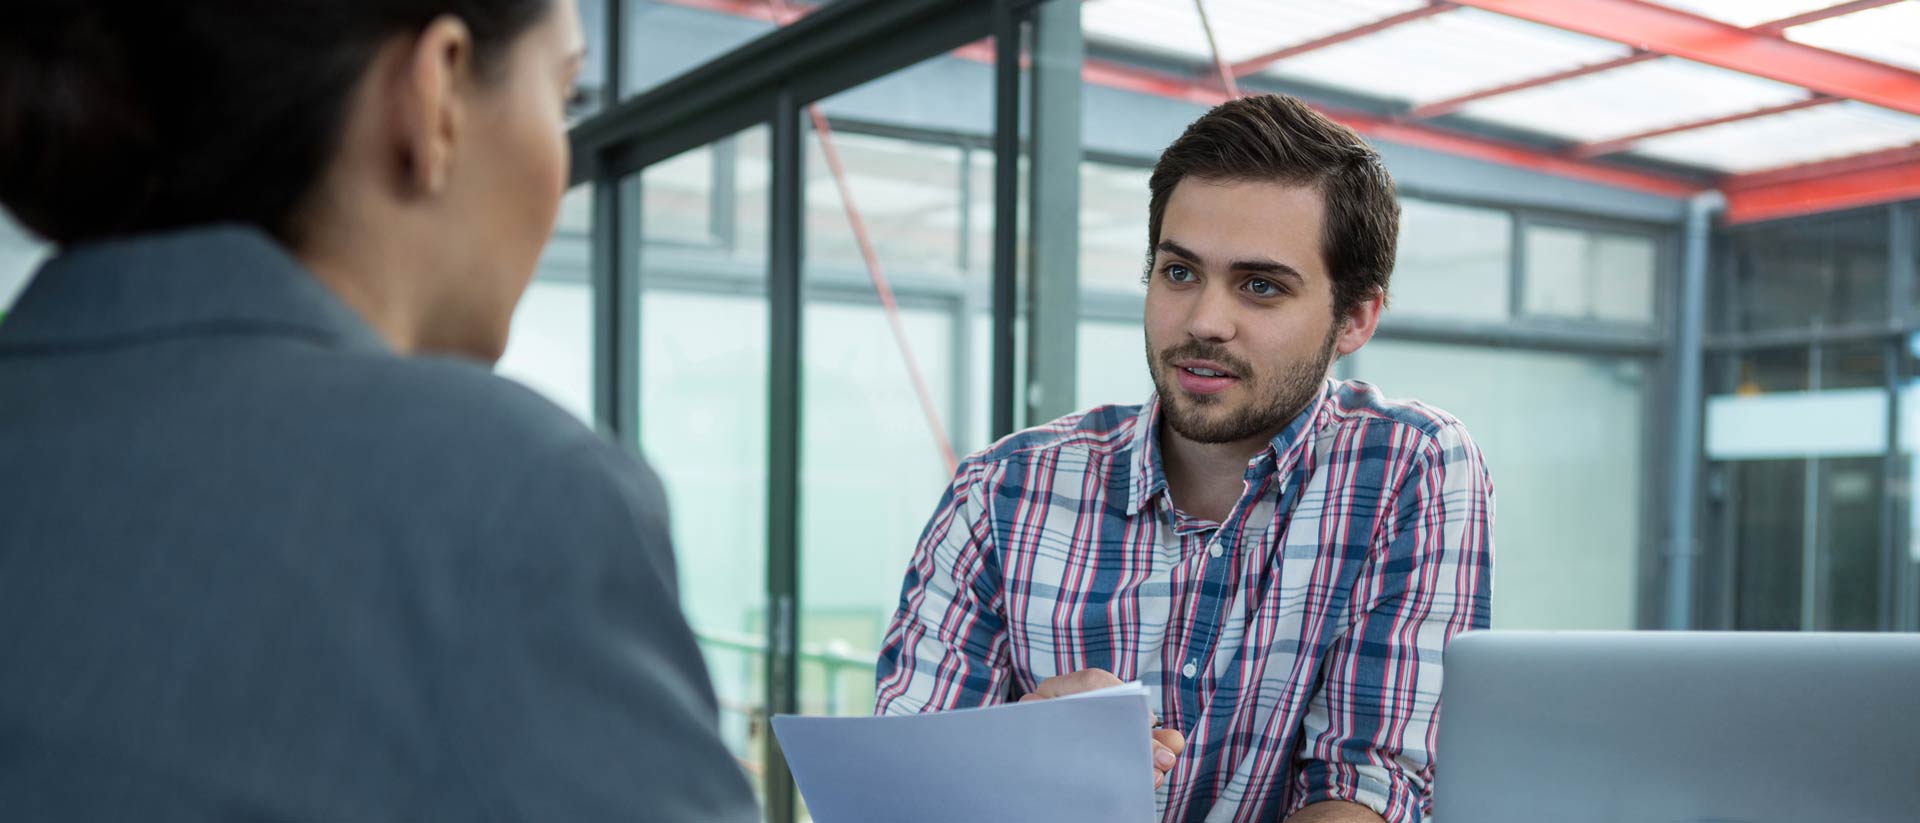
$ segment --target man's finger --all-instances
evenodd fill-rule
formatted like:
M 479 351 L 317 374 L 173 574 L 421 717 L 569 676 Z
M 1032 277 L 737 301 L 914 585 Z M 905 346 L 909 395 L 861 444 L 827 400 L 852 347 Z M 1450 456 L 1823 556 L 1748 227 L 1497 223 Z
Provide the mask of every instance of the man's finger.
M 1095 668 L 1049 678 L 1038 685 L 1033 693 L 1042 698 L 1054 698 L 1123 684 L 1112 672 Z
M 1156 743 L 1153 748 L 1154 752 L 1154 763 L 1156 771 L 1164 773 L 1172 768 L 1176 761 L 1176 753 L 1170 749 Z
M 1157 745 L 1165 747 L 1175 755 L 1182 753 L 1187 745 L 1183 735 L 1177 729 L 1165 728 L 1152 731 L 1152 736 Z

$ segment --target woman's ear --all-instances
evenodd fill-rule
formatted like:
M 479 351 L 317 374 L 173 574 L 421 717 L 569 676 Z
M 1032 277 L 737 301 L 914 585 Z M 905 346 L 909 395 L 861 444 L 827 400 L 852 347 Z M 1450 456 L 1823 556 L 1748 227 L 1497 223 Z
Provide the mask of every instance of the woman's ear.
M 470 86 L 473 67 L 473 42 L 471 32 L 462 20 L 445 14 L 429 23 L 409 45 L 403 45 L 393 79 L 393 128 L 406 188 L 413 194 L 436 195 L 443 191 L 451 174 L 460 140 L 464 138 L 464 105 L 461 93 Z

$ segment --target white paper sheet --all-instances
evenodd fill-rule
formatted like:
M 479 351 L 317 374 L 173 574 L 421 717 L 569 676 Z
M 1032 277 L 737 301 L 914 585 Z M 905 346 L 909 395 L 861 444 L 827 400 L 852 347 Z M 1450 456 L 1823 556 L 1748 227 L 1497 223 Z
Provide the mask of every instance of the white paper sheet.
M 1071 697 L 923 715 L 843 718 L 776 716 L 772 726 L 815 823 L 1003 823 L 1007 821 L 1046 821 L 1050 823 L 1152 823 L 1155 816 L 1148 691 L 1137 683 Z

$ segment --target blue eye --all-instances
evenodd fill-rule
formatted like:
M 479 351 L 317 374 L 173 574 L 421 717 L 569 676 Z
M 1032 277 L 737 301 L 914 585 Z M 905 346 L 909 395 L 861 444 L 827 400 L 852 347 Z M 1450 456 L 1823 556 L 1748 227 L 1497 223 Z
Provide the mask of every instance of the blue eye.
M 1197 277 L 1188 267 L 1178 264 L 1169 264 L 1164 269 L 1165 275 L 1169 282 L 1178 283 L 1188 283 L 1196 281 Z
M 1246 286 L 1254 295 L 1262 297 L 1276 296 L 1282 293 L 1279 287 L 1270 281 L 1257 278 L 1248 281 Z

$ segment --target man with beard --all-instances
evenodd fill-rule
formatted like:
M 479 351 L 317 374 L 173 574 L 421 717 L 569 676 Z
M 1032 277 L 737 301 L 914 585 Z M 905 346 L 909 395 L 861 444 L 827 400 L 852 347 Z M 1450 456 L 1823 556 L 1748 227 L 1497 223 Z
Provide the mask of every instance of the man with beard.
M 1145 327 L 1147 361 L 1156 389 L 1143 406 L 1099 407 L 1009 437 L 964 461 L 918 543 L 878 665 L 877 713 L 904 714 L 1048 698 L 1136 679 L 1151 688 L 1164 728 L 1153 732 L 1159 807 L 1164 821 L 1417 822 L 1430 810 L 1443 646 L 1458 632 L 1487 626 L 1490 619 L 1492 484 L 1479 451 L 1457 419 L 1419 402 L 1389 400 L 1373 385 L 1329 380 L 1332 359 L 1358 351 L 1376 330 L 1394 260 L 1399 206 L 1378 154 L 1351 132 L 1287 96 L 1267 95 L 1224 103 L 1196 121 L 1168 148 L 1152 173 Z

